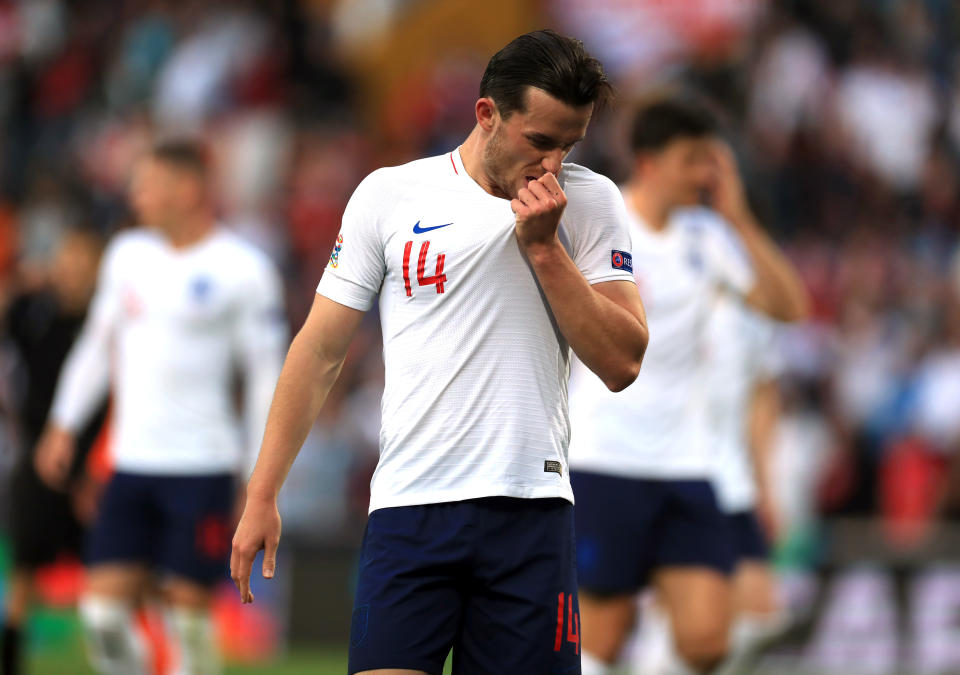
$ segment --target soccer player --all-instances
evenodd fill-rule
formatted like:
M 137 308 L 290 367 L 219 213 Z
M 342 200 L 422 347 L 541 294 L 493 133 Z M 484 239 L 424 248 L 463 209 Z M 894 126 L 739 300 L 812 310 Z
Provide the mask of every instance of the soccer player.
M 79 605 L 92 664 L 101 673 L 143 673 L 148 662 L 132 620 L 133 604 L 158 575 L 162 579 L 169 624 L 179 648 L 181 672 L 211 674 L 219 669 L 208 612 L 211 586 L 226 575 L 237 475 L 249 467 L 234 406 L 234 376 L 241 370 L 245 393 L 244 412 L 250 449 L 258 446 L 286 342 L 281 281 L 267 257 L 218 225 L 213 214 L 208 163 L 202 146 L 189 141 L 167 141 L 156 146 L 136 167 L 131 186 L 131 204 L 144 227 L 115 236 L 105 253 L 90 314 L 60 377 L 48 425 L 37 454 L 37 470 L 51 484 L 61 483 L 73 452 L 74 435 L 112 384 L 112 450 L 115 472 L 106 488 L 87 547 L 87 587 Z
M 718 141 L 714 121 L 704 108 L 677 95 L 645 103 L 635 115 L 632 132 L 633 171 L 624 193 L 631 219 L 635 273 L 647 311 L 653 337 L 642 378 L 614 397 L 579 372 L 571 387 L 571 481 L 577 497 L 576 519 L 581 610 L 583 614 L 583 672 L 587 675 L 609 672 L 634 621 L 636 592 L 651 583 L 671 620 L 677 656 L 668 673 L 707 672 L 725 657 L 730 620 L 733 556 L 726 526 L 711 483 L 715 462 L 705 433 L 702 358 L 704 329 L 715 294 L 722 290 L 736 295 L 761 312 L 781 320 L 796 320 L 806 313 L 806 294 L 793 268 L 760 227 L 749 210 L 730 149 Z M 709 195 L 713 209 L 697 206 L 704 193 Z
M 255 553 L 265 547 L 263 576 L 272 577 L 280 532 L 277 493 L 339 370 L 353 333 L 378 294 L 384 341 L 385 379 L 380 460 L 371 483 L 370 514 L 362 547 L 351 631 L 349 673 L 439 673 L 452 647 L 455 673 L 528 673 L 579 672 L 580 628 L 576 591 L 572 501 L 567 468 L 568 423 L 566 401 L 570 347 L 610 390 L 622 390 L 636 378 L 648 339 L 643 310 L 631 270 L 624 200 L 610 180 L 562 160 L 584 135 L 594 109 L 610 92 L 602 67 L 577 41 L 546 30 L 520 36 L 491 57 L 481 81 L 474 128 L 461 146 L 446 154 L 375 171 L 358 186 L 344 213 L 342 229 L 307 320 L 291 346 L 277 387 L 258 462 L 248 485 L 246 508 L 235 536 L 231 568 L 244 602 L 253 601 L 248 582 Z
M 17 354 L 17 378 L 25 384 L 15 417 L 22 451 L 12 473 L 9 491 L 13 566 L 5 599 L 3 635 L 0 639 L 0 674 L 16 675 L 22 671 L 22 632 L 26 623 L 37 569 L 63 554 L 80 556 L 82 529 L 75 512 L 74 499 L 83 480 L 80 470 L 81 456 L 71 469 L 65 491 L 52 490 L 41 481 L 34 468 L 35 449 L 42 432 L 52 400 L 58 373 L 83 324 L 85 314 L 94 290 L 98 263 L 103 247 L 102 239 L 90 232 L 78 229 L 65 233 L 50 266 L 49 285 L 18 295 L 7 308 L 4 325 L 7 340 Z M 84 455 L 91 445 L 103 419 L 102 410 L 78 436 L 78 455 Z
M 708 441 L 714 449 L 715 473 L 714 484 L 719 504 L 726 517 L 735 565 L 732 579 L 734 622 L 730 636 L 729 653 L 719 673 L 734 675 L 741 672 L 760 646 L 783 629 L 787 618 L 778 602 L 775 579 L 768 563 L 768 538 L 775 530 L 775 516 L 768 477 L 772 438 L 778 416 L 779 392 L 776 377 L 781 367 L 775 343 L 776 327 L 728 293 L 721 293 L 712 307 L 705 332 L 705 343 Z M 643 675 L 663 672 L 672 657 L 673 643 L 668 620 L 654 598 L 644 606 L 638 638 L 631 650 L 631 672 Z

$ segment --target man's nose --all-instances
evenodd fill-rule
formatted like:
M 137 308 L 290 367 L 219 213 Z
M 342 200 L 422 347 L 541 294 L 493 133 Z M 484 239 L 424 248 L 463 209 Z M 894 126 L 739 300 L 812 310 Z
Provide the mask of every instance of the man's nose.
M 559 173 L 562 165 L 563 153 L 562 149 L 558 149 L 551 152 L 544 157 L 541 163 L 541 165 L 545 172 L 553 173 L 556 177 Z

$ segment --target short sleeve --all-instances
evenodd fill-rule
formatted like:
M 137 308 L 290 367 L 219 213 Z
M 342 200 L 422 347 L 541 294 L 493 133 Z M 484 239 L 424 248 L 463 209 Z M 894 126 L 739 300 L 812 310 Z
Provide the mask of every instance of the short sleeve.
M 342 225 L 329 260 L 317 289 L 318 293 L 340 304 L 362 311 L 367 311 L 371 306 L 382 285 L 386 269 L 383 243 L 380 234 L 380 215 L 390 198 L 388 193 L 384 190 L 382 169 L 369 175 L 355 190 L 346 207 L 342 221 Z
M 709 273 L 713 276 L 715 283 L 741 297 L 746 296 L 755 285 L 755 275 L 748 254 L 738 236 L 730 225 L 718 215 L 705 211 L 702 230 L 703 242 L 703 249 Z
M 626 209 L 620 191 L 611 180 L 577 166 L 578 174 L 571 178 L 565 188 L 568 198 L 568 202 L 564 219 L 565 229 L 570 241 L 570 256 L 582 274 L 590 284 L 616 280 L 634 280 L 632 265 L 632 250 Z

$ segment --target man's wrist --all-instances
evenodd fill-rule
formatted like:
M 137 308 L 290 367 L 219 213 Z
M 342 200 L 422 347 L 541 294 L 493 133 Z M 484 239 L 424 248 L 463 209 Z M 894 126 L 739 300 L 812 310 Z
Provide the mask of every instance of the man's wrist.
M 523 246 L 523 251 L 530 263 L 535 269 L 541 266 L 550 264 L 556 261 L 558 257 L 565 254 L 565 250 L 557 237 L 554 237 L 551 241 L 533 243 Z
M 246 488 L 246 497 L 248 502 L 254 501 L 271 503 L 277 500 L 279 489 L 275 489 L 270 486 L 262 485 L 251 479 Z

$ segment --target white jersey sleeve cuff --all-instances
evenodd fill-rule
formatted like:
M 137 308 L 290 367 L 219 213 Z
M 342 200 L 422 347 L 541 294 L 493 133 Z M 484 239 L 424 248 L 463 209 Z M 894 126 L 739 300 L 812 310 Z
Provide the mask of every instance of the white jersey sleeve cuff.
M 366 312 L 371 308 L 376 294 L 355 283 L 336 276 L 328 270 L 323 275 L 317 287 L 317 293 L 347 307 Z

